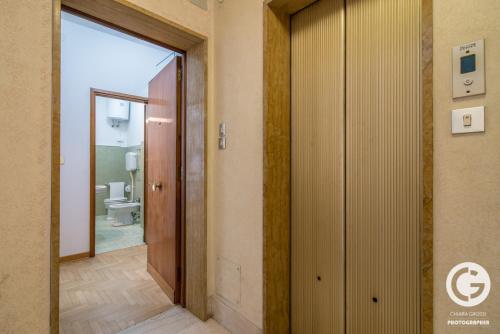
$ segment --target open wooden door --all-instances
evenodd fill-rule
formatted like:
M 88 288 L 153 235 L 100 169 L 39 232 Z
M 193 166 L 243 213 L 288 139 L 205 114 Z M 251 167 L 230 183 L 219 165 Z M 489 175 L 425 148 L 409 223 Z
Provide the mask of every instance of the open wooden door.
M 181 156 L 181 57 L 175 57 L 149 82 L 149 100 L 146 116 L 146 150 L 147 154 L 146 167 L 146 219 L 147 223 L 146 240 L 148 245 L 147 254 L 147 265 L 148 271 L 173 302 L 179 304 L 181 295 L 181 233 L 180 214 L 181 184 L 180 180 Z

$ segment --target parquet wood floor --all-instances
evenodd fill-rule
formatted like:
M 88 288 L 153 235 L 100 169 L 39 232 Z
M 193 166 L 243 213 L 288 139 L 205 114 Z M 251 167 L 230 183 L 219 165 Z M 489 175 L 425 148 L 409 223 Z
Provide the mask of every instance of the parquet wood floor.
M 117 333 L 123 330 L 161 313 L 172 307 L 172 303 L 146 271 L 146 246 L 138 246 L 101 254 L 93 258 L 64 263 L 60 267 L 60 333 L 65 334 L 90 334 L 94 333 L 99 334 Z
M 218 324 L 215 320 L 210 319 L 204 323 L 188 311 L 179 306 L 176 306 L 154 317 L 127 329 L 119 334 L 230 334 L 230 332 Z

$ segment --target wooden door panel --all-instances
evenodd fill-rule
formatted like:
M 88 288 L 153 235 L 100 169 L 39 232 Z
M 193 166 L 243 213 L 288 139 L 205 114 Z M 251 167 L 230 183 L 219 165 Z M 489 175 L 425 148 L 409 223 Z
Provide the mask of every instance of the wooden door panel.
M 148 264 L 148 270 L 174 303 L 178 303 L 180 299 L 180 284 L 178 272 L 180 268 L 180 184 L 178 178 L 178 171 L 180 167 L 180 134 L 179 130 L 180 114 L 180 80 L 178 76 L 181 64 L 180 57 L 176 57 L 149 82 L 149 99 L 146 122 L 147 150 L 147 199 L 146 208 L 148 252 L 147 260 Z

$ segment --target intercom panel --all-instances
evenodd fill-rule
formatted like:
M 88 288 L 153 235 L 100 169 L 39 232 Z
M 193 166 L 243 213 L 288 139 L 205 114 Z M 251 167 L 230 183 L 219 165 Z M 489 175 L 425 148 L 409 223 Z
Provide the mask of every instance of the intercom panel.
M 453 98 L 483 94 L 485 93 L 485 71 L 484 48 L 484 40 L 479 40 L 454 47 L 452 52 L 453 70 Z

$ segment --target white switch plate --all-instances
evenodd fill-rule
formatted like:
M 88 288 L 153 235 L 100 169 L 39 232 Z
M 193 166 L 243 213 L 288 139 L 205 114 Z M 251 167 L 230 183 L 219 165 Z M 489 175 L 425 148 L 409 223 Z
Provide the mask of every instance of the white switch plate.
M 471 133 L 480 132 L 484 132 L 484 106 L 476 107 L 452 110 L 452 134 Z M 464 126 L 464 115 L 471 115 L 471 126 Z

